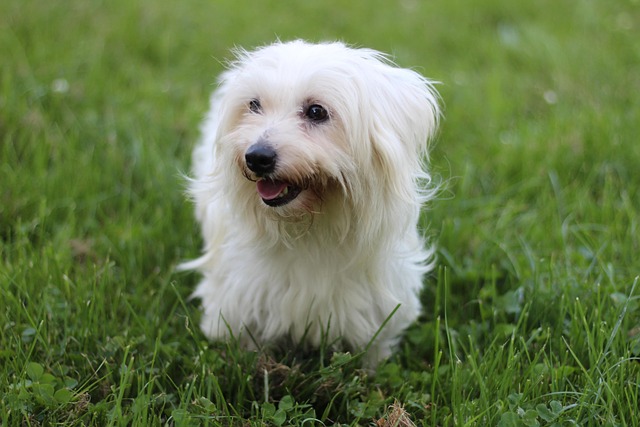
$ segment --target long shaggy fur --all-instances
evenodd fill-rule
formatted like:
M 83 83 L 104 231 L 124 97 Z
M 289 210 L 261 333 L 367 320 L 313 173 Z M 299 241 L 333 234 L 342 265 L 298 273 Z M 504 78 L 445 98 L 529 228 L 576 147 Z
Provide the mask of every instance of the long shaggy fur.
M 373 342 L 365 358 L 370 366 L 389 356 L 402 331 L 417 318 L 420 308 L 418 296 L 424 275 L 432 266 L 433 249 L 427 247 L 417 229 L 421 204 L 432 197 L 431 179 L 426 169 L 427 143 L 436 128 L 439 114 L 437 96 L 430 81 L 411 70 L 396 67 L 382 54 L 372 50 L 350 48 L 341 43 L 310 44 L 302 41 L 273 44 L 250 52 L 238 49 L 235 60 L 221 76 L 202 130 L 202 138 L 193 155 L 193 177 L 190 186 L 205 243 L 202 256 L 182 267 L 199 270 L 204 275 L 193 296 L 202 299 L 203 314 L 201 326 L 206 335 L 215 340 L 226 339 L 232 334 L 249 348 L 289 338 L 317 347 L 324 338 L 358 352 L 366 347 L 393 311 L 400 306 Z M 255 182 L 264 179 L 300 189 L 299 195 L 285 205 L 272 207 L 263 200 Z M 247 165 L 246 152 L 257 143 L 269 145 L 278 155 L 275 170 L 265 174 L 256 173 Z M 313 120 L 308 111 L 311 104 L 323 107 L 327 114 L 326 120 Z

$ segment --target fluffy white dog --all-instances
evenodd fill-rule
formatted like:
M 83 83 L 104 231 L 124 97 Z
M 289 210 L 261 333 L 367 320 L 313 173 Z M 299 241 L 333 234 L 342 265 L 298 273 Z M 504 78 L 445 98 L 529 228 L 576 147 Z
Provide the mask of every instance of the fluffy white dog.
M 202 138 L 194 153 L 194 176 L 190 186 L 205 243 L 203 256 L 183 266 L 200 271 L 204 276 L 193 296 L 201 298 L 204 311 L 201 326 L 206 336 L 218 340 L 234 336 L 249 348 L 288 339 L 316 347 L 324 342 L 354 351 L 367 349 L 366 364 L 372 366 L 390 355 L 403 330 L 418 317 L 420 309 L 419 297 L 423 275 L 431 268 L 433 251 L 427 248 L 417 229 L 421 204 L 434 195 L 426 165 L 427 143 L 436 129 L 439 113 L 436 94 L 430 81 L 411 70 L 398 68 L 379 52 L 348 47 L 341 43 L 310 44 L 302 41 L 272 44 L 252 52 L 237 51 L 237 58 L 221 76 L 202 130 Z

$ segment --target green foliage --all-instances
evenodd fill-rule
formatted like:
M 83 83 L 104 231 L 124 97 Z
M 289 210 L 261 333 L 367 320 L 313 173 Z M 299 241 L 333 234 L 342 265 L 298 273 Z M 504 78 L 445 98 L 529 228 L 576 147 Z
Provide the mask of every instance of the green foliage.
M 45 372 L 43 366 L 35 362 L 29 362 L 25 368 L 26 378 L 15 384 L 10 384 L 5 397 L 8 408 L 21 411 L 35 411 L 37 407 L 50 408 L 55 408 L 59 405 L 65 405 L 71 402 L 74 397 L 74 393 L 70 390 L 77 385 L 77 381 L 69 377 L 57 378 L 51 374 Z
M 640 162 L 639 53 L 635 35 L 640 25 L 636 2 L 545 0 L 530 2 L 491 0 L 476 4 L 455 1 L 247 2 L 240 0 L 173 2 L 82 1 L 48 2 L 7 0 L 0 5 L 0 425 L 368 425 L 393 421 L 388 409 L 397 400 L 416 425 L 515 426 L 640 425 L 640 331 L 639 274 Z M 393 53 L 397 61 L 439 81 L 445 114 L 431 157 L 434 172 L 444 182 L 441 196 L 426 209 L 422 225 L 439 243 L 439 268 L 426 282 L 423 294 L 424 316 L 408 330 L 396 355 L 373 373 L 360 369 L 358 355 L 292 348 L 245 352 L 234 343 L 209 343 L 198 329 L 199 309 L 188 297 L 197 277 L 173 272 L 176 264 L 197 254 L 201 243 L 182 179 L 213 85 L 231 46 L 266 44 L 276 38 L 339 39 Z

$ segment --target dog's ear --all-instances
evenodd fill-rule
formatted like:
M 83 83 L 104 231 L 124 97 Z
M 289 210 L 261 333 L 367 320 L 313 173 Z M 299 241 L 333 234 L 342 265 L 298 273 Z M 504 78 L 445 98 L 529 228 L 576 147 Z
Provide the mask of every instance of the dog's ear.
M 211 94 L 210 101 L 210 107 L 202 129 L 203 133 L 206 133 L 207 128 L 213 128 L 218 132 L 210 133 L 209 134 L 225 133 L 226 129 L 221 129 L 229 120 L 228 114 L 234 109 L 233 99 L 230 99 L 230 88 L 235 80 L 238 73 L 237 68 L 230 68 L 221 73 L 218 79 L 218 84 L 216 90 Z
M 385 175 L 385 183 L 396 194 L 409 201 L 421 203 L 428 196 L 425 189 L 425 181 L 431 180 L 426 167 L 428 159 L 428 144 L 434 135 L 438 124 L 440 113 L 437 94 L 431 82 L 412 70 L 397 68 L 387 64 L 381 64 L 382 70 L 371 89 L 372 104 L 370 136 L 375 163 Z M 410 194 L 412 190 L 419 189 L 417 200 L 415 191 Z

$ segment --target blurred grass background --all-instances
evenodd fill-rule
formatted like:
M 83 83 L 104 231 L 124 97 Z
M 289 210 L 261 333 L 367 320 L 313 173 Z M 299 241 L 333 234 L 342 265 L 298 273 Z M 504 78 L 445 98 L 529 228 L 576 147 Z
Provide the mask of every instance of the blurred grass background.
M 418 425 L 638 425 L 640 310 L 632 285 L 639 273 L 640 81 L 640 6 L 637 0 L 543 0 L 534 2 L 437 0 L 287 2 L 209 1 L 6 1 L 0 4 L 0 362 L 0 418 L 5 425 L 88 424 L 98 425 L 301 424 L 306 420 L 364 425 L 389 416 L 386 407 L 398 398 Z M 309 357 L 246 354 L 231 345 L 208 344 L 197 329 L 198 306 L 186 300 L 197 278 L 172 272 L 176 263 L 199 253 L 200 241 L 180 173 L 189 171 L 189 157 L 216 78 L 232 46 L 254 47 L 279 39 L 338 40 L 391 53 L 397 62 L 440 82 L 445 118 L 431 157 L 434 170 L 448 187 L 424 214 L 424 226 L 440 246 L 440 268 L 424 285 L 425 316 L 409 332 L 398 355 L 373 376 L 359 371 L 346 355 L 327 362 Z

